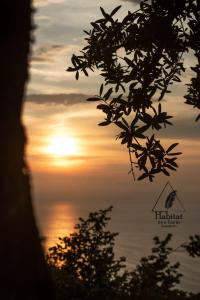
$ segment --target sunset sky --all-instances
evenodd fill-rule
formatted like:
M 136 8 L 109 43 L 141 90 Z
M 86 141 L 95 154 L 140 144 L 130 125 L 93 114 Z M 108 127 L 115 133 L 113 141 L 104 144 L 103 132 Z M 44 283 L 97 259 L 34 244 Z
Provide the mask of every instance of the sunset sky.
M 128 175 L 129 165 L 127 149 L 114 139 L 118 132 L 112 127 L 100 127 L 96 125 L 103 120 L 103 114 L 96 109 L 94 103 L 89 103 L 85 100 L 88 96 L 97 94 L 102 81 L 97 72 L 92 74 L 87 78 L 83 76 L 76 82 L 73 74 L 65 71 L 70 64 L 71 55 L 81 49 L 84 44 L 84 36 L 83 29 L 90 29 L 90 22 L 100 18 L 99 5 L 109 12 L 120 3 L 122 7 L 118 13 L 119 18 L 123 17 L 129 10 L 134 10 L 136 6 L 136 1 L 103 0 L 99 1 L 89 0 L 78 0 L 74 1 L 64 0 L 35 0 L 35 6 L 37 10 L 34 17 L 34 21 L 37 28 L 34 33 L 35 41 L 31 58 L 30 73 L 30 81 L 27 88 L 27 93 L 24 111 L 24 122 L 27 128 L 29 144 L 27 150 L 28 159 L 33 175 L 33 191 L 37 216 L 44 235 L 53 240 L 60 234 L 71 230 L 78 217 L 84 215 L 89 211 L 114 205 L 115 211 L 113 222 L 117 224 L 117 218 L 124 213 L 123 220 L 128 219 L 132 227 L 141 211 L 148 216 L 158 195 L 168 179 L 161 175 L 152 184 L 147 181 L 134 183 L 130 175 Z M 169 113 L 175 116 L 174 126 L 163 131 L 160 135 L 165 146 L 175 141 L 180 143 L 178 150 L 184 152 L 179 161 L 179 170 L 171 176 L 170 180 L 177 190 L 188 212 L 184 227 L 180 230 L 185 237 L 194 230 L 198 217 L 199 205 L 198 205 L 200 165 L 199 143 L 199 123 L 194 122 L 197 112 L 185 104 L 182 96 L 186 88 L 179 84 L 164 104 Z M 115 231 L 123 231 L 119 224 Z M 186 62 L 188 66 L 192 63 L 189 57 Z M 184 76 L 184 82 L 187 82 L 189 74 Z M 127 213 L 127 208 L 131 204 L 132 210 Z

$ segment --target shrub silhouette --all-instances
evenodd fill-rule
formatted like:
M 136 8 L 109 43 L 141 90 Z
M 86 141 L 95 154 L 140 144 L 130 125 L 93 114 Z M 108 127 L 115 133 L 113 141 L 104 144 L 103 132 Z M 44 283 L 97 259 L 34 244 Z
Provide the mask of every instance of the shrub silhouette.
M 200 294 L 194 295 L 177 289 L 177 285 L 180 281 L 182 274 L 178 271 L 179 267 L 179 263 L 171 264 L 168 257 L 173 250 L 169 245 L 172 235 L 168 234 L 164 240 L 161 240 L 157 237 L 154 238 L 154 246 L 150 255 L 142 258 L 134 271 L 130 272 L 125 269 L 125 257 L 116 258 L 114 251 L 115 239 L 118 233 L 112 233 L 105 228 L 110 218 L 107 214 L 111 212 L 112 206 L 107 209 L 90 213 L 88 219 L 79 219 L 80 222 L 75 226 L 76 231 L 67 237 L 59 238 L 59 242 L 54 247 L 50 248 L 47 256 L 47 260 L 52 272 L 56 290 L 56 299 L 62 300 L 66 299 L 73 300 L 111 299 L 136 300 L 165 300 L 200 299 Z M 199 237 L 190 241 L 190 243 L 181 246 L 194 256 L 199 256 L 199 242 Z
M 87 220 L 80 218 L 80 223 L 75 226 L 76 232 L 72 233 L 69 237 L 59 238 L 59 243 L 55 246 L 49 249 L 48 260 L 49 264 L 52 268 L 58 294 L 58 299 L 112 299 L 110 298 L 120 299 L 121 291 L 126 278 L 126 274 L 120 275 L 118 274 L 125 266 L 123 264 L 126 258 L 122 257 L 116 260 L 115 257 L 113 248 L 114 244 L 114 240 L 118 233 L 111 233 L 105 229 L 107 223 L 110 218 L 106 214 L 111 211 L 111 207 L 109 208 L 98 212 L 90 213 Z

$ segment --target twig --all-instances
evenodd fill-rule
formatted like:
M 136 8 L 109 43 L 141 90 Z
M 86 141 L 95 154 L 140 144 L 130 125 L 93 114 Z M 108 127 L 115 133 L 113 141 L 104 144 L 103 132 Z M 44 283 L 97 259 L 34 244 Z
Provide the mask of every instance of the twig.
M 130 148 L 128 149 L 129 153 L 129 157 L 131 168 L 130 172 L 132 175 L 134 182 L 136 180 L 134 171 L 132 158 Z

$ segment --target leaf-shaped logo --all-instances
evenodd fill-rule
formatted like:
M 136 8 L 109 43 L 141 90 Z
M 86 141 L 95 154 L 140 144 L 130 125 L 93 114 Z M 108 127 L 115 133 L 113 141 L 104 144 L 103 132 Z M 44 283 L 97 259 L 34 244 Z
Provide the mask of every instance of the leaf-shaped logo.
M 171 207 L 172 207 L 173 204 L 175 200 L 176 196 L 176 191 L 175 190 L 171 192 L 170 193 L 167 197 L 166 201 L 165 202 L 165 208 L 168 209 Z

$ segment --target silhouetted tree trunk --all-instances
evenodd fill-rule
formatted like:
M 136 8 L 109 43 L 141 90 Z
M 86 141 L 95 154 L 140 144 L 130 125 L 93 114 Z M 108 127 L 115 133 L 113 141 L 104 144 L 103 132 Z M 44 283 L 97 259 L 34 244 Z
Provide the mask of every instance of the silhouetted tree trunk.
M 29 172 L 25 162 L 24 153 L 26 141 L 24 129 L 22 125 L 21 118 L 25 85 L 28 78 L 28 61 L 30 46 L 31 24 L 31 0 L 2 0 L 0 10 L 0 76 L 0 97 L 1 101 L 0 110 L 0 262 L 0 299 L 10 300 L 15 299 L 52 299 L 51 294 L 51 284 L 46 265 L 32 208 L 29 177 Z

